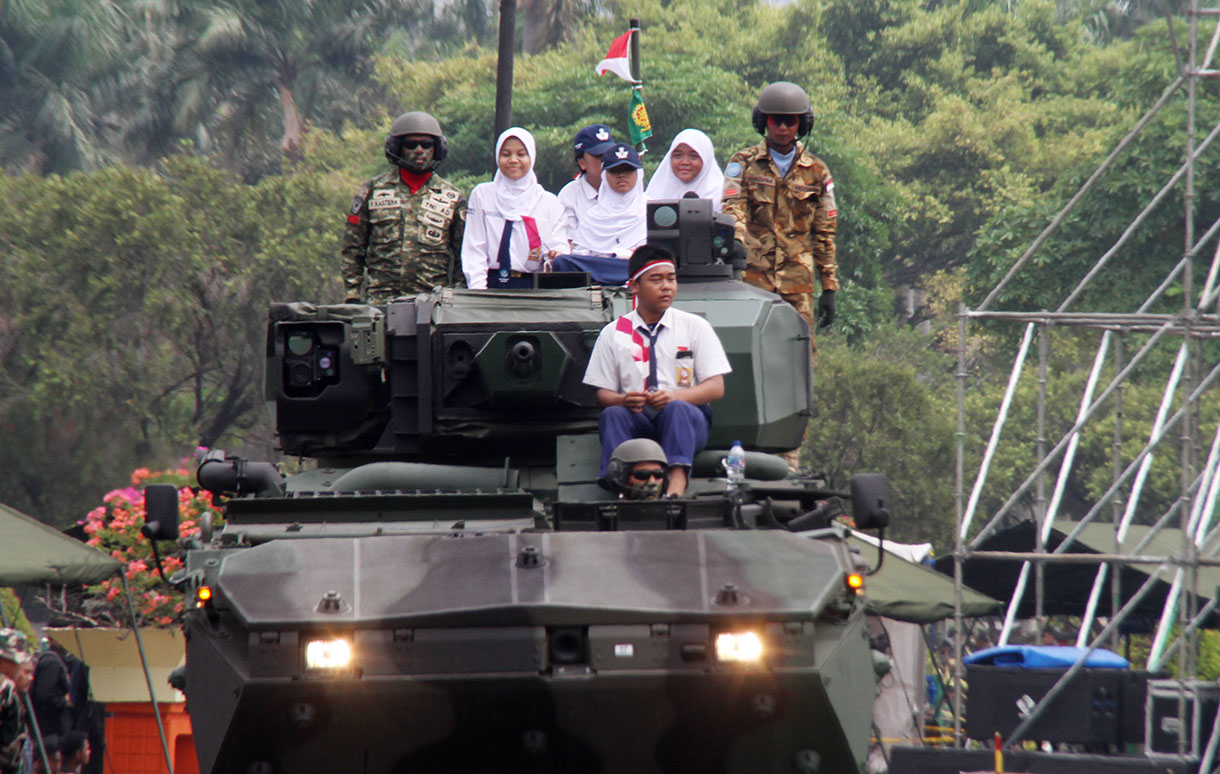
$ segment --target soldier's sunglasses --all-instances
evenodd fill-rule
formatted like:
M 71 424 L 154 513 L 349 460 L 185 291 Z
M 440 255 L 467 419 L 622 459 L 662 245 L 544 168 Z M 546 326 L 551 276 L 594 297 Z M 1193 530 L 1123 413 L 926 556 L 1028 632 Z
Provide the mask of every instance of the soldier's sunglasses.
M 768 124 L 774 126 L 793 126 L 799 123 L 799 117 L 796 115 L 789 115 L 785 114 L 781 115 L 772 114 L 767 117 Z
M 661 480 L 665 477 L 665 471 L 657 469 L 649 469 L 647 470 L 640 470 L 632 471 L 631 476 L 634 479 L 641 481 L 646 481 L 650 479 Z
M 414 150 L 420 148 L 432 147 L 432 140 L 406 139 L 401 140 L 401 147 L 405 150 Z

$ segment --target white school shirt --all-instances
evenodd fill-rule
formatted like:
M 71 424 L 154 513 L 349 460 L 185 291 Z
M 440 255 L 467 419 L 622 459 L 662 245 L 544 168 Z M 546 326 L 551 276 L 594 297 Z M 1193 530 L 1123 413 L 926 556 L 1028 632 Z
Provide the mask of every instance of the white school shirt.
M 462 266 L 468 289 L 483 289 L 487 288 L 487 271 L 496 261 L 505 222 L 494 201 L 494 183 L 481 183 L 470 194 L 467 221 L 461 251 Z M 541 241 L 541 256 L 554 249 L 564 254 L 569 251 L 567 233 L 563 224 L 563 208 L 554 194 L 545 191 L 529 216 L 535 218 Z M 523 272 L 539 271 L 540 261 L 530 259 L 527 233 L 523 221 L 513 221 L 513 233 L 510 244 L 511 270 Z
M 590 357 L 583 381 L 587 385 L 620 393 L 644 390 L 650 368 L 649 357 L 656 356 L 658 389 L 670 390 L 692 387 L 716 376 L 730 373 L 731 369 L 722 345 L 712 326 L 702 317 L 671 307 L 662 316 L 658 324 L 656 353 L 649 353 L 647 325 L 634 310 L 605 326 L 600 333 Z
M 586 212 L 596 204 L 598 195 L 598 190 L 589 184 L 586 176 L 582 173 L 579 177 L 566 184 L 559 192 L 558 198 L 564 209 L 564 228 L 569 238 L 574 238 L 579 228 L 579 222 Z

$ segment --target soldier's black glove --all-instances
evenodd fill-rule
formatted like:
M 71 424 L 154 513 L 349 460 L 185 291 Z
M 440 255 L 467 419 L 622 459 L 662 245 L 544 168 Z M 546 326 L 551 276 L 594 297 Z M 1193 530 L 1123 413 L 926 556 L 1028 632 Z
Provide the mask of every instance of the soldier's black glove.
M 832 324 L 836 315 L 836 310 L 835 291 L 827 290 L 824 289 L 818 301 L 818 328 L 826 328 Z

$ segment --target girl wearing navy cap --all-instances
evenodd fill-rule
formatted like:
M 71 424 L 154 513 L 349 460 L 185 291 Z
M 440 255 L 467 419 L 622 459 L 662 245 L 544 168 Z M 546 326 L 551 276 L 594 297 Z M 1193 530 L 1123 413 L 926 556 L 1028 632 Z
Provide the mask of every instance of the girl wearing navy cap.
M 636 152 L 630 145 L 619 143 L 606 151 L 602 158 L 603 173 L 597 203 L 582 219 L 578 229 L 572 236 L 574 254 L 628 259 L 635 248 L 643 244 L 647 239 L 646 208 L 642 182 L 642 165 Z

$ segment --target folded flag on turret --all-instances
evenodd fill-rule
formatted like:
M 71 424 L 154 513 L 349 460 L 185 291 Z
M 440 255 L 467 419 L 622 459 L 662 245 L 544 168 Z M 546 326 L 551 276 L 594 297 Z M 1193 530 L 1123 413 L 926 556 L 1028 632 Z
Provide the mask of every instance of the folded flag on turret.
M 599 62 L 595 69 L 598 75 L 603 75 L 607 72 L 612 72 L 628 82 L 634 83 L 629 62 L 629 49 L 630 39 L 634 30 L 630 30 L 614 40 L 605 58 Z

